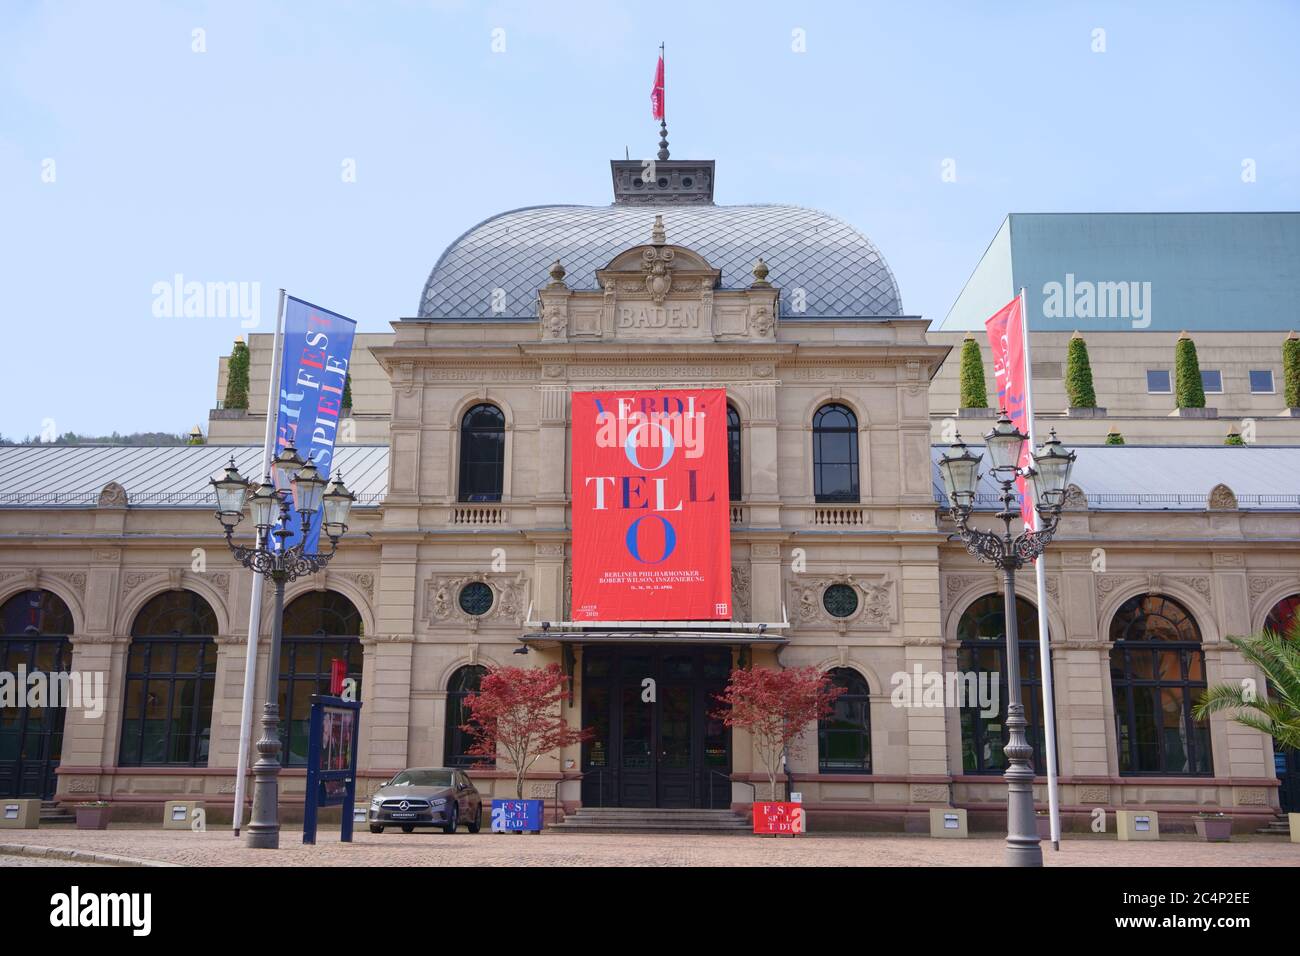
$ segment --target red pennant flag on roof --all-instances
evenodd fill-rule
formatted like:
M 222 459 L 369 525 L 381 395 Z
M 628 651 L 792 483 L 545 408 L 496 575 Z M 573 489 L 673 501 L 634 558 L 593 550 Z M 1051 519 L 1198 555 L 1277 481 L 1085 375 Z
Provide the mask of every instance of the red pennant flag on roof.
M 662 52 L 658 60 L 651 96 L 652 110 L 652 117 L 662 121 L 665 117 L 664 70 L 664 59 Z

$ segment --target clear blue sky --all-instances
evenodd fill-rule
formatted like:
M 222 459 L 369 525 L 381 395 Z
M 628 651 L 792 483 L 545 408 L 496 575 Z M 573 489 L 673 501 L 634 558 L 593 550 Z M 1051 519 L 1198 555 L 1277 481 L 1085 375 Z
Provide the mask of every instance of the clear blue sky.
M 50 418 L 60 432 L 188 431 L 211 407 L 218 359 L 241 329 L 239 318 L 158 318 L 153 288 L 180 272 L 187 281 L 261 283 L 261 330 L 270 330 L 277 287 L 358 319 L 362 331 L 384 331 L 395 318 L 414 314 L 427 273 L 445 246 L 469 226 L 498 211 L 542 202 L 608 203 L 610 157 L 651 155 L 656 138 L 647 100 L 659 41 L 668 43 L 667 101 L 673 156 L 717 159 L 719 203 L 786 202 L 833 212 L 871 236 L 894 268 L 907 312 L 942 319 L 1007 211 L 1288 210 L 1300 209 L 1300 4 L 1263 2 L 695 3 L 673 7 L 641 3 L 299 2 L 5 2 L 0 42 L 0 280 L 7 345 L 0 382 L 0 435 L 35 435 Z M 1241 182 L 1242 159 L 1256 161 L 1257 182 Z M 806 53 L 791 50 L 794 29 L 806 31 Z M 955 160 L 956 182 L 942 181 L 943 160 Z M 194 29 L 203 29 L 206 53 L 192 52 Z M 1095 28 L 1105 30 L 1105 53 L 1093 53 Z M 356 160 L 356 182 L 342 181 L 347 159 Z M 505 52 L 491 51 L 496 28 L 504 30 Z

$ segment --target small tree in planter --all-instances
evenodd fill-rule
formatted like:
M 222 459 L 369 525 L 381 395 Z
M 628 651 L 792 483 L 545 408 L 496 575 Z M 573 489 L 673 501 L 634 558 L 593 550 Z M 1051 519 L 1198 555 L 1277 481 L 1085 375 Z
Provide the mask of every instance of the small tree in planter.
M 1180 334 L 1176 345 L 1175 366 L 1177 408 L 1205 408 L 1205 397 L 1195 343 L 1185 331 Z
M 227 365 L 227 382 L 224 409 L 248 409 L 248 400 L 250 357 L 248 348 L 241 338 L 237 338 Z
M 1105 444 L 1119 446 L 1125 444 L 1125 440 L 1122 434 L 1117 427 L 1113 426 L 1109 429 L 1105 439 Z
M 1229 426 L 1228 432 L 1224 442 L 1226 446 L 1245 446 L 1246 443 L 1237 426 Z
M 558 749 L 587 740 L 592 736 L 591 728 L 575 729 L 566 723 L 560 712 L 560 703 L 568 696 L 568 680 L 557 663 L 541 668 L 491 667 L 482 678 L 479 691 L 465 696 L 464 707 L 469 721 L 460 727 L 474 739 L 468 754 L 504 763 L 514 771 L 517 799 L 523 799 L 524 781 L 528 772 L 541 757 Z
M 801 754 L 799 739 L 808 724 L 828 716 L 832 712 L 834 702 L 847 688 L 833 686 L 830 675 L 814 667 L 775 669 L 749 667 L 732 670 L 726 689 L 716 698 L 724 706 L 714 715 L 729 727 L 745 729 L 752 736 L 762 764 L 769 778 L 771 800 L 776 800 L 776 780 L 781 768 L 783 754 L 792 762 Z
M 344 385 L 341 400 L 341 408 L 350 410 L 353 406 L 353 400 L 351 388 L 351 382 L 350 373 L 346 373 Z
M 93 829 L 100 830 L 107 829 L 111 816 L 111 806 L 105 801 L 90 801 L 77 804 L 75 810 L 77 829 Z
M 1285 401 L 1288 408 L 1300 408 L 1300 339 L 1293 330 L 1284 341 L 1282 349 L 1283 361 L 1283 370 Z
M 1070 407 L 1091 409 L 1097 407 L 1095 391 L 1086 342 L 1077 330 L 1070 340 L 1067 351 L 1066 389 Z
M 960 361 L 960 408 L 988 408 L 988 404 L 984 371 L 980 347 L 974 336 L 968 333 L 963 343 Z

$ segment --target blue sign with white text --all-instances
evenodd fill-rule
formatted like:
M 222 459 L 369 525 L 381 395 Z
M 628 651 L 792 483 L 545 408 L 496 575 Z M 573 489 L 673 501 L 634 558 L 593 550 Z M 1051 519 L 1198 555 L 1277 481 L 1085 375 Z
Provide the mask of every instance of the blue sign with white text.
M 353 320 L 292 297 L 286 297 L 286 304 L 276 432 L 276 452 L 293 443 L 301 457 L 314 463 L 322 478 L 329 478 L 338 438 L 342 401 L 356 327 Z M 307 553 L 317 553 L 322 520 L 321 510 L 317 509 L 312 518 L 305 549 Z M 286 547 L 293 547 L 301 539 L 299 518 L 295 512 L 291 524 L 293 535 L 286 540 Z
M 493 799 L 491 809 L 491 828 L 493 832 L 509 832 L 540 831 L 542 827 L 542 816 L 543 802 L 539 800 L 505 800 Z

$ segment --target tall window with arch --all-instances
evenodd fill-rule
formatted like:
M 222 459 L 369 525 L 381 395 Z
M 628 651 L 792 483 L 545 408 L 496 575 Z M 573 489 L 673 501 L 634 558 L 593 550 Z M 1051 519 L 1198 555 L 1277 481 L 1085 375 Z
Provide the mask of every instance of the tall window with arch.
M 1280 780 L 1279 800 L 1282 813 L 1300 813 L 1300 750 L 1288 750 L 1275 745 L 1274 761 L 1276 774 Z M 1293 640 L 1300 640 L 1300 634 L 1294 630 L 1300 623 L 1300 594 L 1293 594 L 1277 602 L 1271 609 L 1265 621 L 1264 629 Z M 1269 691 L 1270 697 L 1275 691 L 1270 685 Z
M 168 765 L 205 766 L 208 762 L 216 662 L 217 619 L 212 607 L 194 591 L 179 589 L 166 591 L 149 600 L 135 617 L 127 659 L 119 765 L 128 766 Z
M 469 409 L 462 418 L 460 431 L 458 500 L 464 502 L 501 502 L 504 483 L 505 418 L 500 408 L 488 403 L 480 403 Z
M 282 628 L 279 704 L 282 766 L 303 766 L 307 763 L 311 696 L 329 694 L 333 660 L 343 660 L 347 677 L 355 682 L 357 697 L 360 701 L 363 659 L 361 614 L 344 594 L 323 589 L 298 596 L 285 607 Z
M 855 503 L 860 501 L 859 478 L 858 422 L 856 415 L 846 406 L 837 402 L 820 406 L 813 417 L 813 473 L 815 501 L 819 503 Z
M 845 692 L 836 699 L 832 713 L 818 722 L 818 767 L 820 773 L 848 773 L 869 774 L 871 770 L 870 702 L 867 682 L 855 669 L 844 667 L 829 670 L 832 686 L 844 688 Z
M 967 608 L 959 621 L 957 637 L 959 642 L 955 682 L 961 731 L 963 772 L 970 774 L 1000 774 L 1006 770 L 1006 722 L 1009 693 L 1004 597 L 999 594 L 989 594 L 978 599 Z M 1037 773 L 1046 773 L 1046 756 L 1037 610 L 1028 600 L 1016 597 L 1016 614 L 1019 649 L 1020 693 L 1026 720 L 1026 737 L 1033 749 L 1032 762 Z M 994 693 L 997 713 L 993 713 Z
M 1192 615 L 1179 602 L 1157 593 L 1128 598 L 1117 610 L 1109 626 L 1111 675 L 1121 775 L 1211 775 L 1213 771 L 1209 724 L 1192 718 L 1192 707 L 1207 688 L 1201 633 Z
M 473 737 L 462 729 L 468 718 L 464 705 L 465 696 L 479 691 L 482 679 L 488 670 L 480 665 L 465 665 L 455 670 L 448 682 L 445 716 L 446 724 L 444 739 L 444 765 L 450 767 L 467 767 L 479 763 L 493 763 L 480 757 L 472 756 L 468 752 L 473 744 Z
M 24 706 L 30 702 L 25 699 L 0 708 L 0 797 L 50 799 L 56 790 L 56 770 L 60 761 L 66 707 Z M 29 674 L 62 672 L 70 670 L 72 653 L 69 638 L 73 631 L 72 616 L 66 604 L 55 594 L 46 590 L 26 590 L 10 597 L 0 608 L 0 672 L 16 675 L 21 667 Z
M 735 502 L 742 500 L 743 494 L 741 443 L 741 420 L 738 412 L 733 405 L 727 403 L 727 449 L 729 500 Z

